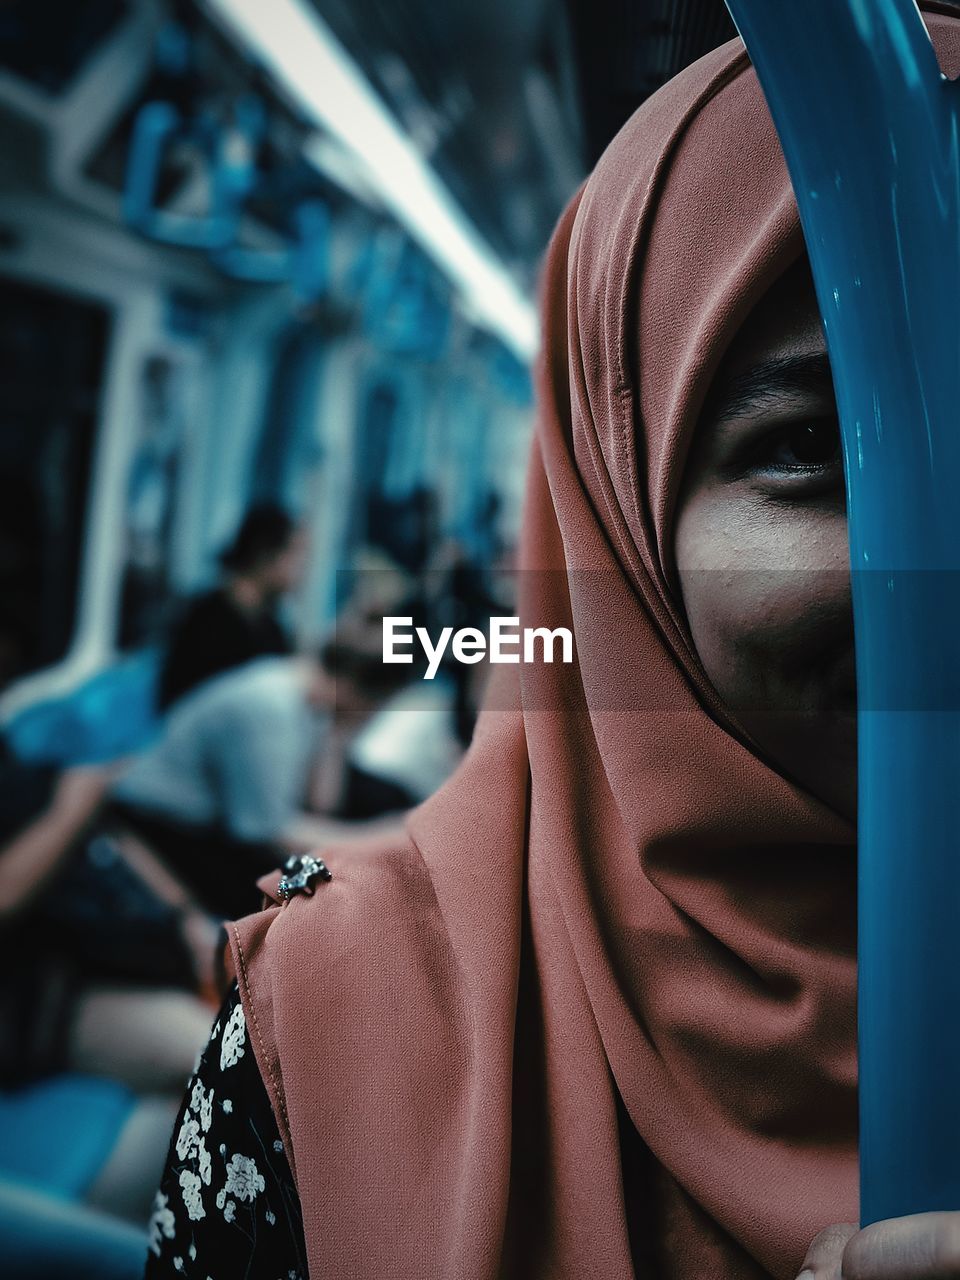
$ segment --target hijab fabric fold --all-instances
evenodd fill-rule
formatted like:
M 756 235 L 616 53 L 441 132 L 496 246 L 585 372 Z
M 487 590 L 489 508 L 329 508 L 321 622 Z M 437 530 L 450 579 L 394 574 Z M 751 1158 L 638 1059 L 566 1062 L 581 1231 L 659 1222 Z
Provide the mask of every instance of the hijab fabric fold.
M 324 852 L 333 881 L 233 925 L 233 953 L 252 1046 L 275 1109 L 301 1197 L 311 1276 L 347 1280 L 707 1280 L 795 1276 L 810 1240 L 827 1223 L 857 1219 L 854 834 L 846 823 L 759 758 L 720 702 L 697 661 L 676 591 L 671 525 L 690 437 L 718 362 L 754 305 L 804 249 L 777 136 L 741 44 L 735 40 L 697 62 L 640 107 L 564 214 L 548 252 L 543 285 L 544 342 L 518 573 L 521 625 L 572 628 L 576 662 L 497 667 L 469 756 L 445 787 L 410 816 L 402 833 Z M 946 74 L 960 71 L 959 23 L 936 11 L 926 17 Z

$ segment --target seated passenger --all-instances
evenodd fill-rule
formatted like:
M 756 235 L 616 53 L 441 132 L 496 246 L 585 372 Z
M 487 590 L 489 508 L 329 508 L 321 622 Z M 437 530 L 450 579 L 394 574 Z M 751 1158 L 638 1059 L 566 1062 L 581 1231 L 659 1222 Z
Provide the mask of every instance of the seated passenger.
M 343 814 L 340 803 L 345 796 L 352 801 L 354 777 L 347 758 L 353 735 L 375 706 L 379 691 L 364 689 L 364 676 L 370 666 L 382 675 L 384 668 L 331 644 L 321 658 L 299 657 L 261 658 L 204 683 L 170 709 L 160 739 L 132 763 L 113 788 L 114 812 L 166 859 L 170 867 L 212 913 L 236 917 L 260 906 L 256 880 L 304 846 L 298 816 L 309 807 L 340 816 L 370 816 L 359 809 Z M 398 678 L 388 669 L 392 688 Z
M 167 924 L 161 940 L 164 974 L 177 967 L 184 982 L 178 990 L 162 977 L 145 985 L 142 972 L 126 974 L 122 947 L 109 957 L 112 973 L 107 981 L 97 963 L 109 946 L 90 951 L 70 879 L 96 832 L 113 771 L 108 768 L 72 768 L 61 772 L 17 761 L 0 741 L 0 1102 L 0 1180 L 4 1188 L 0 1213 L 0 1256 L 9 1259 L 27 1246 L 7 1200 L 25 1180 L 35 1193 L 82 1202 L 145 1225 L 174 1105 L 209 1026 L 210 1008 L 185 987 L 195 977 L 178 913 L 149 911 L 149 927 Z M 79 1213 L 51 1219 L 61 1257 L 89 1221 Z M 122 941 L 109 910 L 94 925 L 107 944 Z M 117 868 L 103 871 L 102 891 L 118 879 Z M 72 1137 L 67 1147 L 62 1140 L 66 1128 Z M 183 954 L 179 961 L 170 952 L 178 947 Z
M 172 632 L 160 677 L 159 708 L 165 709 L 205 680 L 259 657 L 292 653 L 292 643 L 276 612 L 278 602 L 297 585 L 303 569 L 304 534 L 285 511 L 271 504 L 263 504 L 249 510 L 231 546 L 220 556 L 225 577 L 215 589 L 192 600 Z
M 315 660 L 299 657 L 262 657 L 206 681 L 178 701 L 168 713 L 160 738 L 131 764 L 112 789 L 116 813 L 167 860 L 172 869 L 212 912 L 225 916 L 242 915 L 259 905 L 256 878 L 279 865 L 289 826 L 303 805 L 311 763 L 326 731 L 328 716 L 324 676 Z

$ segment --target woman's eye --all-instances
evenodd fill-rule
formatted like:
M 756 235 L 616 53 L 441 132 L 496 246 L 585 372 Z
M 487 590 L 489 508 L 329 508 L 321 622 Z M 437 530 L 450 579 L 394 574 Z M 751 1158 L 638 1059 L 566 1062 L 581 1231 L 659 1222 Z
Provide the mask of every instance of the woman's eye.
M 769 463 L 783 468 L 810 469 L 831 467 L 840 464 L 842 457 L 838 425 L 834 419 L 797 423 L 774 433 L 768 457 Z
M 834 413 L 824 413 L 781 423 L 777 425 L 757 423 L 732 451 L 722 468 L 734 482 L 747 482 L 757 490 L 787 501 L 802 501 L 840 498 L 844 492 L 843 460 L 839 423 Z

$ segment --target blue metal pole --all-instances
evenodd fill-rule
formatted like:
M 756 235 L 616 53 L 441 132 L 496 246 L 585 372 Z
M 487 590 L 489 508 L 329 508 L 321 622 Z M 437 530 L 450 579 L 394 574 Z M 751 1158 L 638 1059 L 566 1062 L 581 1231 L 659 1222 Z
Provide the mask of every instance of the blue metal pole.
M 918 8 L 906 0 L 727 0 L 758 73 L 779 134 L 795 190 L 825 328 L 838 403 L 845 460 L 857 658 L 859 758 L 859 986 L 861 1222 L 927 1210 L 960 1208 L 960 573 L 960 165 L 958 159 L 959 88 L 942 77 Z

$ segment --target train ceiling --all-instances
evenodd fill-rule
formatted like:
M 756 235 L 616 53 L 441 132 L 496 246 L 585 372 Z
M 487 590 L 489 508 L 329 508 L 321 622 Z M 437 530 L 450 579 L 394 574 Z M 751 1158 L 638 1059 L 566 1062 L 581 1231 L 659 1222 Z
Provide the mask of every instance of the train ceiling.
M 312 3 L 495 254 L 519 281 L 529 286 L 550 231 L 566 199 L 632 110 L 676 71 L 734 34 L 723 0 L 447 0 L 305 0 Z M 53 100 L 66 96 L 117 33 L 137 19 L 144 43 L 166 18 L 177 17 L 200 51 L 190 73 L 197 92 L 228 94 L 250 85 L 269 95 L 270 88 L 212 21 L 207 0 L 5 0 L 0 5 L 0 81 L 12 75 Z M 146 95 L 166 88 L 146 57 L 141 89 L 122 103 L 85 160 L 83 178 L 116 191 L 121 181 L 131 118 Z M 280 156 L 299 146 L 307 132 L 281 98 L 275 98 L 270 143 Z M 103 76 L 105 96 L 117 80 Z
M 735 34 L 723 0 L 483 0 L 440 5 L 428 0 L 313 0 L 321 13 L 413 135 L 491 245 L 515 268 L 530 274 L 564 202 L 619 127 L 641 101 L 685 65 Z

